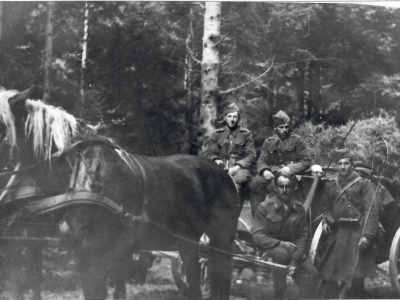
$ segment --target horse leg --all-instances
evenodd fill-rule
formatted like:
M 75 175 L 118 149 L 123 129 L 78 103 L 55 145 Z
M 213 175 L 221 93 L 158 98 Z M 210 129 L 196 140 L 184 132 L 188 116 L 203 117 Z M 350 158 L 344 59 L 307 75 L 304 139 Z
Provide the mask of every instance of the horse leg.
M 29 281 L 29 285 L 31 288 L 33 293 L 32 298 L 34 300 L 41 300 L 41 294 L 42 272 L 42 245 L 34 245 L 29 247 L 28 248 L 28 252 L 27 277 Z
M 78 256 L 78 266 L 81 279 L 82 286 L 85 299 L 106 299 L 108 294 L 106 285 L 107 273 L 107 267 L 108 257 L 105 255 L 99 255 L 99 253 L 93 253 L 92 251 L 88 251 L 79 255 Z
M 229 298 L 232 273 L 232 247 L 237 228 L 237 216 L 238 218 L 237 207 L 233 206 L 226 208 L 221 205 L 217 205 L 211 209 L 211 223 L 209 228 L 207 228 L 206 233 L 210 240 L 210 246 L 208 258 L 208 266 L 210 285 L 210 298 Z M 226 197 L 221 199 L 230 199 L 237 195 L 232 195 L 232 197 Z
M 193 298 L 201 298 L 202 296 L 200 285 L 200 269 L 201 271 L 199 260 L 198 246 L 197 242 L 191 241 L 193 242 L 183 241 L 179 244 L 179 252 L 184 265 L 186 270 L 186 279 L 189 286 L 189 295 L 185 295 L 186 297 Z
M 23 257 L 21 252 L 21 248 L 17 246 L 8 245 L 4 247 L 4 252 L 6 259 L 6 274 L 8 274 L 9 280 L 10 293 L 11 299 L 24 299 L 23 284 L 22 284 L 24 276 L 22 268 L 23 266 Z

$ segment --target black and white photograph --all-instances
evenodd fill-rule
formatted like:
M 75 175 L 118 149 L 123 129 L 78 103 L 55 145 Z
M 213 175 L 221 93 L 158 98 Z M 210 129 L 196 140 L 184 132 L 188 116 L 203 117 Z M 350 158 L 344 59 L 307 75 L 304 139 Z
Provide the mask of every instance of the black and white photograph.
M 400 1 L 287 1 L 0 1 L 0 300 L 184 299 L 400 299 Z

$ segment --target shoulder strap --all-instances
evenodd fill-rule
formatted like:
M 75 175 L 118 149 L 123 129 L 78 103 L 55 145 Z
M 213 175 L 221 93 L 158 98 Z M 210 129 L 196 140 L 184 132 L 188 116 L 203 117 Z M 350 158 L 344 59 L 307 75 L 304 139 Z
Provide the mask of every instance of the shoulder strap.
M 353 180 L 347 184 L 344 188 L 341 189 L 338 180 L 338 176 L 337 178 L 336 176 L 335 181 L 337 188 L 338 186 L 339 192 L 336 197 L 334 201 L 335 203 L 347 189 L 353 185 L 363 177 L 358 177 Z

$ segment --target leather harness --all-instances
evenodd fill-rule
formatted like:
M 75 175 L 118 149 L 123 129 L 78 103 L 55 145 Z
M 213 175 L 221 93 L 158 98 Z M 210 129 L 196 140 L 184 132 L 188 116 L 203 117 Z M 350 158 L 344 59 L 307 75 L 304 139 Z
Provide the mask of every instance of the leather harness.
M 64 208 L 83 204 L 95 205 L 106 209 L 112 213 L 118 215 L 127 219 L 127 217 L 134 219 L 135 217 L 124 209 L 123 206 L 108 198 L 93 192 L 87 191 L 75 191 L 80 164 L 82 158 L 81 151 L 85 148 L 92 145 L 103 145 L 113 148 L 127 165 L 132 172 L 136 174 L 135 165 L 140 171 L 143 184 L 143 195 L 144 199 L 141 219 L 147 220 L 148 193 L 147 182 L 147 178 L 145 170 L 138 160 L 132 155 L 128 153 L 119 146 L 105 139 L 90 139 L 92 140 L 80 141 L 71 145 L 70 150 L 76 149 L 76 153 L 72 173 L 68 190 L 66 194 L 63 194 L 36 200 L 23 208 L 21 212 L 22 216 L 35 215 L 40 215 Z M 33 168 L 44 162 L 40 162 L 30 167 L 6 173 L 5 175 L 14 175 Z M 1 177 L 4 173 L 0 173 Z M 21 197 L 16 197 L 16 199 Z

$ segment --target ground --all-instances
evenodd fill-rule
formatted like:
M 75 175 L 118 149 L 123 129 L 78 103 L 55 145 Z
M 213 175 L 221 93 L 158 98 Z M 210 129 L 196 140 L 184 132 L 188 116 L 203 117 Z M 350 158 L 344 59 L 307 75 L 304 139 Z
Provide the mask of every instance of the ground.
M 79 277 L 74 269 L 75 265 L 73 259 L 66 253 L 55 253 L 54 250 L 45 250 L 45 257 L 49 258 L 49 256 L 56 257 L 57 263 L 47 258 L 44 269 L 43 300 L 52 300 L 83 299 L 81 290 L 79 286 Z M 165 258 L 155 261 L 152 267 L 148 270 L 146 284 L 127 284 L 127 290 L 128 299 L 180 299 L 184 298 L 174 284 L 170 268 L 170 260 Z M 273 298 L 273 292 L 272 281 L 269 274 L 257 274 L 257 272 L 250 269 L 244 269 L 239 275 L 236 269 L 233 273 L 231 293 L 230 299 L 262 299 Z M 388 299 L 399 298 L 392 291 L 388 274 L 388 264 L 387 262 L 377 266 L 377 273 L 376 277 L 367 279 L 366 284 L 367 291 L 373 299 Z M 292 280 L 288 276 L 288 298 L 298 298 L 297 289 Z M 3 280 L 0 284 L 1 289 L 0 300 L 6 300 L 10 299 L 10 295 L 5 285 Z M 109 285 L 109 299 L 112 299 L 112 294 L 113 288 Z M 30 294 L 28 290 L 25 297 L 29 299 Z

